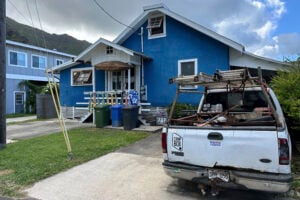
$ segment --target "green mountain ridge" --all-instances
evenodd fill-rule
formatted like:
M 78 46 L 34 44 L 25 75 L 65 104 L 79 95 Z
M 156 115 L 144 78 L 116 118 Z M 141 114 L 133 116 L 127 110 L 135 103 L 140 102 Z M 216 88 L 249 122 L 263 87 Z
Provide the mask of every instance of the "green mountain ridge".
M 36 28 L 26 25 L 19 23 L 12 19 L 7 17 L 6 20 L 6 39 L 22 43 L 28 44 L 45 48 L 50 49 L 54 49 L 58 51 L 67 53 L 77 55 L 87 48 L 92 44 L 84 40 L 78 40 L 75 38 L 66 34 L 60 34 L 62 35 L 54 34 L 50 34 L 46 32 Z M 46 47 L 45 47 L 43 38 L 45 38 L 46 43 Z

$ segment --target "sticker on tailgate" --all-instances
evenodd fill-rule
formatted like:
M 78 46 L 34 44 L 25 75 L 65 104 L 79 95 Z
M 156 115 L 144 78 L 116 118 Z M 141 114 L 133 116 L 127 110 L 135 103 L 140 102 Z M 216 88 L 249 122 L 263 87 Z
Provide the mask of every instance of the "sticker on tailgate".
M 173 133 L 172 140 L 172 146 L 176 149 L 180 151 L 183 151 L 183 138 L 179 135 L 175 133 Z
M 221 142 L 219 141 L 210 141 L 210 146 L 221 146 Z

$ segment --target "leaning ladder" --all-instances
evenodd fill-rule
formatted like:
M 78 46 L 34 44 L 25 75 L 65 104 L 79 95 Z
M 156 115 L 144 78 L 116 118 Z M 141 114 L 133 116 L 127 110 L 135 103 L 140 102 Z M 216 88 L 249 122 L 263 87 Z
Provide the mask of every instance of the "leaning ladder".
M 50 90 L 51 94 L 53 100 L 57 115 L 60 126 L 65 140 L 69 157 L 70 160 L 74 158 L 73 157 L 71 145 L 64 119 L 63 114 L 61 111 L 60 99 L 58 94 L 58 90 L 57 83 L 55 80 L 54 74 L 52 68 L 50 71 L 46 71 L 46 75 L 47 77 Z M 49 74 L 50 73 L 52 74 Z

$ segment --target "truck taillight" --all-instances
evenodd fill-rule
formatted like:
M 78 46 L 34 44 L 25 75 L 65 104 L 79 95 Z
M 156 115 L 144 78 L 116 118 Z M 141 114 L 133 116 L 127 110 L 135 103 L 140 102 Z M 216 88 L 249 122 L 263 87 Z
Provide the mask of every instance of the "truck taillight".
M 288 140 L 283 138 L 278 138 L 279 154 L 279 164 L 282 165 L 289 165 L 289 149 Z
M 162 149 L 163 153 L 167 153 L 167 135 L 164 131 L 161 135 L 161 139 Z

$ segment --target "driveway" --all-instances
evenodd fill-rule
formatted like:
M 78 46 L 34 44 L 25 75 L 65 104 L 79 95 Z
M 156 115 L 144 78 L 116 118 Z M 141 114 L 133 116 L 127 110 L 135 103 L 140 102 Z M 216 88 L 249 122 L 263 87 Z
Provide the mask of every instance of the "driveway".
M 49 134 L 61 131 L 59 123 L 57 119 L 46 119 L 48 120 L 43 120 L 28 122 L 20 123 L 11 125 L 7 125 L 7 138 L 8 142 L 12 140 L 18 140 L 37 136 Z M 83 124 L 76 120 L 72 120 L 66 119 L 65 122 L 67 129 L 70 129 L 84 126 L 91 127 L 95 127 L 91 124 Z M 13 121 L 16 122 L 21 122 L 19 121 Z M 13 119 L 16 120 L 18 119 Z
M 185 184 L 181 184 L 176 180 L 169 177 L 164 174 L 161 164 L 162 160 L 161 155 L 160 138 L 160 134 L 153 134 L 153 135 L 132 145 L 101 157 L 41 181 L 26 190 L 30 197 L 45 200 L 59 200 L 64 199 L 81 200 L 85 199 L 94 200 L 115 200 L 119 199 L 126 200 L 160 200 L 164 199 L 183 200 L 216 199 L 209 196 L 203 197 L 195 184 L 189 183 Z M 258 200 L 283 199 L 267 193 L 252 191 L 224 190 L 217 199 L 229 200 L 247 200 L 254 199 Z

